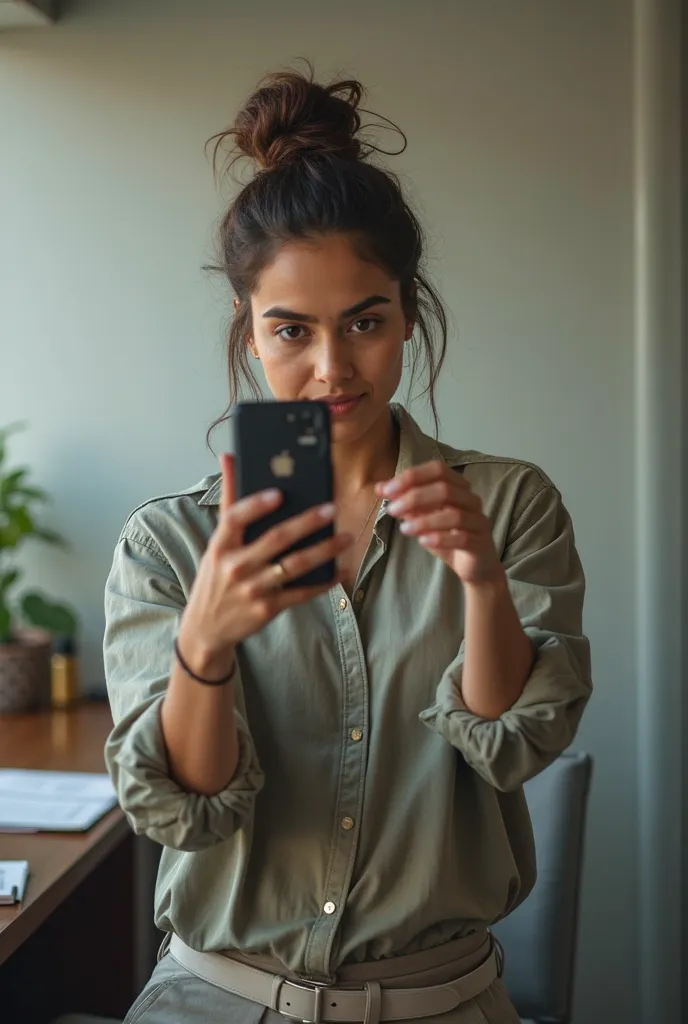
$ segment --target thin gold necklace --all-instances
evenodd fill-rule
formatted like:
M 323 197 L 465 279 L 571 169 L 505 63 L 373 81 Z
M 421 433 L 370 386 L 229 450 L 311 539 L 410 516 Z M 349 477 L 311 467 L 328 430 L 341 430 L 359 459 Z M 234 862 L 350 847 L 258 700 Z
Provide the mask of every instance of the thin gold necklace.
M 353 546 L 355 547 L 358 542 L 361 538 L 374 512 L 379 504 L 381 500 L 377 495 L 374 502 L 369 511 L 365 521 L 354 542 Z

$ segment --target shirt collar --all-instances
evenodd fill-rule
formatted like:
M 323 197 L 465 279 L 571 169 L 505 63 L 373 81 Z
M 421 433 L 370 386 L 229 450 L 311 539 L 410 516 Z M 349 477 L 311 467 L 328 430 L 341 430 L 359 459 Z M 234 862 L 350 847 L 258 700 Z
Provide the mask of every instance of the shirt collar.
M 204 493 L 199 502 L 199 506 L 219 506 L 221 501 L 222 479 L 221 473 L 219 474 L 212 484 Z
M 399 452 L 395 475 L 412 466 L 439 459 L 451 466 L 463 464 L 462 453 L 440 444 L 432 437 L 425 434 L 407 410 L 401 404 L 393 403 L 390 408 L 399 428 Z M 219 506 L 221 497 L 222 478 L 219 474 L 201 498 L 199 504 L 203 506 Z M 383 512 L 385 501 L 379 513 Z

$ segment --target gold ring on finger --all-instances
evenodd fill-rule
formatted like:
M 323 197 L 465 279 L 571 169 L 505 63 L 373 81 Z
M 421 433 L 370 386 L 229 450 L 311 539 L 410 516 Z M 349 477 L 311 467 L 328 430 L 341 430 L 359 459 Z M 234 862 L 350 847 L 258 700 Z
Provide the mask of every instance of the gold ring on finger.
M 274 583 L 277 588 L 281 588 L 288 580 L 288 575 L 286 570 L 280 561 L 276 561 L 272 567 Z

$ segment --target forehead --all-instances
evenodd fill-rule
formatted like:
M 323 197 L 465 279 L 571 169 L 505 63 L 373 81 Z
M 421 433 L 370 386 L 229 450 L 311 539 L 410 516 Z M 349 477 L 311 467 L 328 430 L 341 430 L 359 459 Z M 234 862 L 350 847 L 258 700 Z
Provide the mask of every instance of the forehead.
M 364 259 L 359 255 L 350 238 L 342 234 L 310 240 L 288 242 L 280 247 L 272 261 L 261 272 L 252 299 L 258 306 L 285 305 L 307 312 L 331 307 L 337 310 L 345 308 L 373 294 L 381 294 L 391 298 L 399 295 L 399 284 L 381 267 Z

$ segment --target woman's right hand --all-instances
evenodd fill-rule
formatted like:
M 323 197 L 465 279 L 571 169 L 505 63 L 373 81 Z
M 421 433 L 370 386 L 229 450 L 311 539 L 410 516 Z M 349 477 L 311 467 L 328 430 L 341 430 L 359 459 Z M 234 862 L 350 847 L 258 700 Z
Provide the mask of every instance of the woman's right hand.
M 218 679 L 230 674 L 233 666 L 235 645 L 258 631 L 285 609 L 303 603 L 328 590 L 333 584 L 285 589 L 279 583 L 298 578 L 316 567 L 336 558 L 353 543 L 350 534 L 340 534 L 284 556 L 280 561 L 285 574 L 281 582 L 274 561 L 297 541 L 313 533 L 334 519 L 334 506 L 317 507 L 273 527 L 253 543 L 244 544 L 245 528 L 277 508 L 283 499 L 278 490 L 262 492 L 235 502 L 233 460 L 232 455 L 221 455 L 222 494 L 218 524 L 201 561 L 189 600 L 181 619 L 178 640 L 181 652 L 192 671 L 203 678 Z

